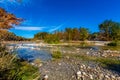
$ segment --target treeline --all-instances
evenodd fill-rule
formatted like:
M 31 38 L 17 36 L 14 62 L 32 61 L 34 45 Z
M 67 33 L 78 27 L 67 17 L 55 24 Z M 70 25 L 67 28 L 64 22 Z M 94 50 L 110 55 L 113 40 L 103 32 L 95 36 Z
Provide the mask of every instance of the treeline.
M 54 33 L 42 32 L 35 34 L 34 39 L 39 40 L 44 40 L 45 42 L 52 43 L 58 43 L 60 41 L 69 41 L 74 40 L 75 41 L 82 40 L 86 40 L 88 38 L 89 34 L 89 32 L 87 28 L 86 28 L 80 27 L 82 28 L 77 29 L 79 28 L 66 28 L 65 31 L 55 31 Z
M 0 30 L 0 41 L 24 41 L 29 40 L 25 38 L 20 36 L 16 36 L 14 33 L 10 32 L 9 32 L 6 30 Z
M 44 32 L 40 32 L 34 35 L 34 39 L 37 40 L 43 40 L 48 43 L 58 43 L 60 41 L 79 41 L 92 40 L 107 41 L 120 40 L 120 23 L 112 21 L 113 20 L 106 20 L 99 25 L 99 30 L 98 32 L 90 33 L 90 30 L 89 29 L 84 27 L 76 28 L 67 28 L 63 31 L 56 31 L 52 33 Z

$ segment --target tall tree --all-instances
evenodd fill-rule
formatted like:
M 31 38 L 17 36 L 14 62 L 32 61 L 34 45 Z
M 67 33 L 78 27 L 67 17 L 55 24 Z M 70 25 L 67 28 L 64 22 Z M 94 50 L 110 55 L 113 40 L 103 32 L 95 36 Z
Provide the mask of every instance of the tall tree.
M 114 22 L 111 20 L 105 20 L 104 22 L 99 25 L 99 27 L 102 39 L 105 40 L 110 40 L 110 30 L 113 25 Z
M 114 23 L 112 27 L 111 28 L 111 33 L 110 38 L 111 36 L 112 40 L 120 40 L 120 23 Z
M 73 28 L 72 33 L 72 40 L 79 40 L 79 30 L 77 28 Z
M 81 26 L 79 30 L 80 34 L 79 32 L 80 36 L 80 40 L 84 40 L 83 41 L 87 39 L 89 35 L 89 32 L 87 28 L 82 27 Z
M 99 25 L 100 33 L 102 39 L 104 40 L 108 40 L 117 39 L 115 38 L 119 37 L 120 32 L 119 34 L 120 30 L 120 24 L 117 22 L 115 22 L 111 20 L 105 20 L 104 22 Z
M 72 40 L 72 29 L 70 28 L 66 28 L 65 31 L 66 40 L 70 40 L 68 41 Z

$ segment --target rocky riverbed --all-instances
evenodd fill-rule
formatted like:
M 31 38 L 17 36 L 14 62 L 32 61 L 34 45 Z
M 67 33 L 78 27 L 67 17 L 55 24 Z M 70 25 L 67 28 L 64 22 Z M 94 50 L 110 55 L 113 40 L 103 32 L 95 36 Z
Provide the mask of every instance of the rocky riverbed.
M 120 64 L 113 64 L 116 68 L 116 65 L 118 69 L 117 70 L 119 71 L 117 71 L 113 69 L 109 68 L 110 67 L 112 66 L 110 64 L 109 66 L 109 67 L 107 67 L 102 66 L 101 63 L 100 63 L 96 61 L 92 61 L 86 58 L 85 59 L 87 60 L 82 60 L 80 56 L 84 54 L 84 55 L 88 55 L 86 56 L 88 57 L 92 56 L 98 59 L 100 58 L 104 59 L 106 58 L 110 59 L 114 58 L 115 60 L 120 61 L 119 59 L 120 55 L 119 57 L 120 52 L 119 51 L 103 50 L 102 51 L 96 50 L 92 48 L 84 49 L 72 47 L 72 49 L 71 47 L 69 51 L 69 48 L 65 49 L 65 48 L 61 50 L 62 54 L 62 58 L 58 59 L 53 59 L 53 60 L 41 63 L 43 65 L 40 65 L 39 69 L 41 74 L 41 78 L 47 78 L 44 80 L 120 80 Z M 115 57 L 114 54 L 117 54 Z M 55 47 L 54 50 L 56 50 Z
M 120 50 L 103 50 L 98 47 L 94 46 L 90 47 L 86 47 L 72 46 L 45 46 L 37 47 L 37 49 L 36 50 L 36 46 L 26 45 L 22 45 L 22 47 L 19 46 L 18 50 L 21 49 L 26 49 L 21 51 L 23 52 L 20 52 L 24 57 L 27 56 L 28 56 L 28 58 L 27 60 L 31 58 L 27 55 L 32 55 L 32 57 L 33 59 L 36 53 L 37 54 L 35 58 L 38 59 L 33 62 L 31 62 L 31 64 L 38 67 L 40 72 L 41 79 L 44 80 L 120 80 Z M 52 56 L 53 59 L 51 61 L 51 58 L 46 61 L 47 60 L 43 61 L 43 58 L 42 60 L 41 55 L 45 55 L 45 53 L 41 53 L 41 50 L 45 52 L 47 51 L 48 53 L 50 50 L 49 56 L 54 55 L 54 52 L 57 52 L 55 56 L 54 57 Z M 42 61 L 39 61 L 39 59 L 40 57 Z M 27 51 L 29 52 L 25 52 L 25 50 Z M 24 52 L 24 56 L 23 54 Z M 57 58 L 54 58 L 55 57 Z
M 43 79 L 44 75 L 47 75 L 48 76 L 48 80 L 120 80 L 120 73 L 110 70 L 106 69 L 102 67 L 97 63 L 93 62 L 87 62 L 81 61 L 77 59 L 64 59 L 62 60 L 55 61 L 51 61 L 44 63 L 39 69 L 42 77 Z

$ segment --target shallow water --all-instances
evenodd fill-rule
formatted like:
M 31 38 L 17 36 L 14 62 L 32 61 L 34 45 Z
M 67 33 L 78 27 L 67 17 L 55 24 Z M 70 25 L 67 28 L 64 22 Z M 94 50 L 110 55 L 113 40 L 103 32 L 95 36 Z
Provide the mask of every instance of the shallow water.
M 42 48 L 39 46 L 32 45 L 22 44 L 12 44 L 8 46 L 12 46 L 16 47 L 14 51 L 16 54 L 17 52 L 17 56 L 24 60 L 26 60 L 30 62 L 34 61 L 35 59 L 39 59 L 43 61 L 51 60 L 52 57 L 49 50 L 44 50 L 44 48 Z

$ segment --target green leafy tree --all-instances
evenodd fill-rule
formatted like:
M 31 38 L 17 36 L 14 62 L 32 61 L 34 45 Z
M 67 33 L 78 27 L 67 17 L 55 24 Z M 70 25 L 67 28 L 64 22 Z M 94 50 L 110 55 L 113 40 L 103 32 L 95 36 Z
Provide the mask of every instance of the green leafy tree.
M 57 44 L 55 43 L 59 43 L 59 41 L 60 41 L 58 36 L 55 34 L 48 34 L 44 40 L 45 42 L 53 44 L 53 43 Z
M 38 33 L 34 35 L 34 39 L 43 40 L 45 39 L 48 34 L 47 32 L 42 32 Z
M 92 32 L 89 36 L 89 40 L 99 40 L 99 32 L 94 32 L 93 34 Z
M 70 41 L 71 39 L 72 41 L 72 29 L 70 28 L 66 28 L 65 31 L 66 40 Z
M 88 39 L 89 33 L 88 29 L 83 27 L 80 27 L 79 32 L 80 36 L 80 40 L 84 40 L 83 41 L 87 39 Z
M 120 40 L 120 23 L 114 23 L 112 27 L 111 28 L 111 36 L 109 36 L 113 39 L 111 40 Z
M 79 34 L 79 30 L 77 28 L 73 28 L 72 31 L 72 40 L 76 40 L 74 41 L 79 40 L 79 36 L 80 38 Z
M 104 22 L 99 25 L 99 26 L 101 37 L 103 40 L 110 40 L 111 27 L 112 27 L 114 22 L 111 20 L 105 20 Z
M 103 40 L 114 40 L 119 38 L 120 32 L 119 34 L 120 30 L 120 24 L 117 22 L 115 22 L 111 20 L 105 20 L 104 22 L 99 25 L 99 27 L 102 41 Z

